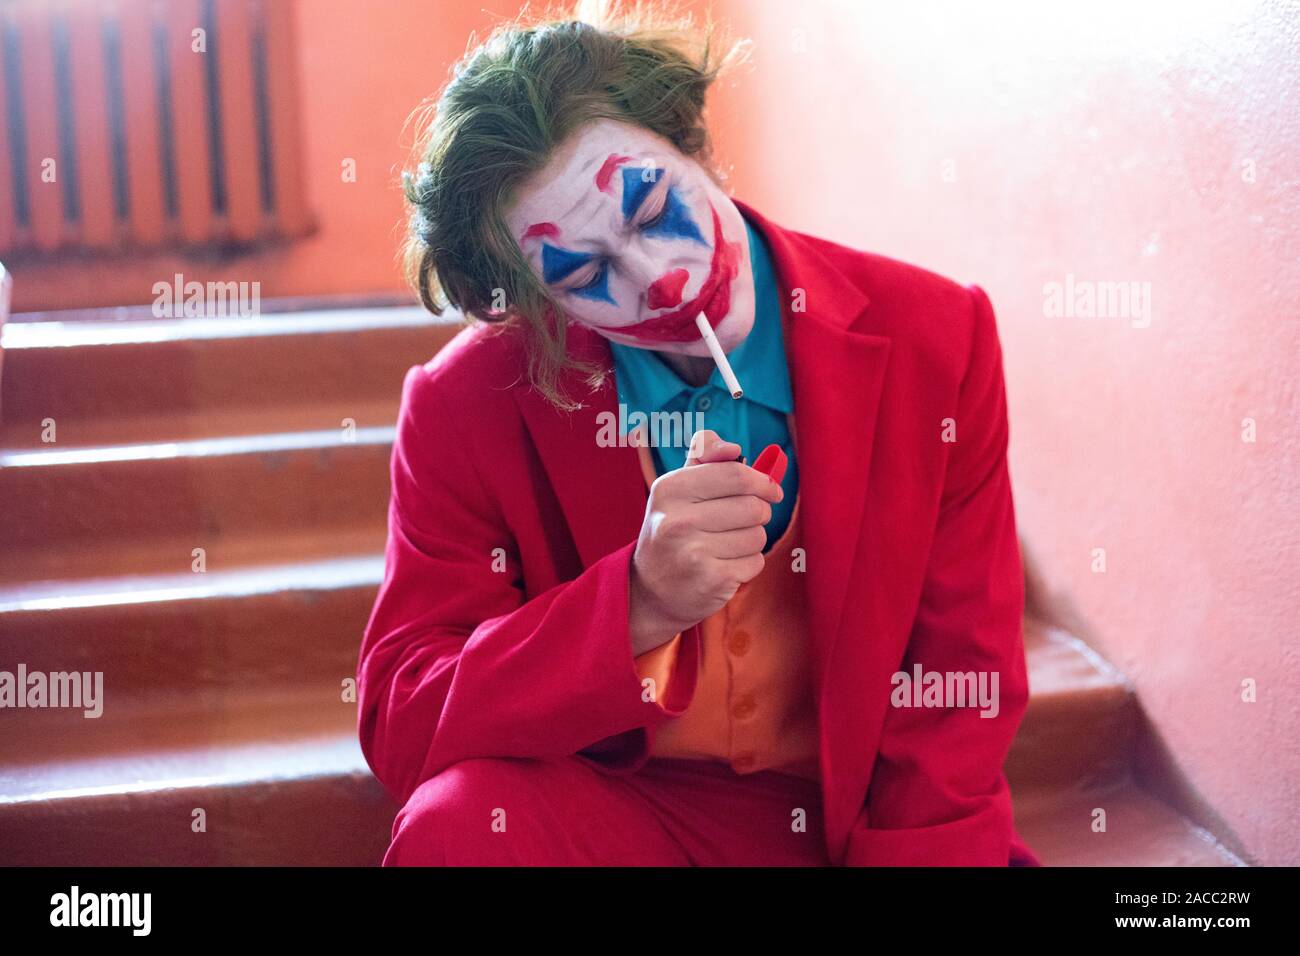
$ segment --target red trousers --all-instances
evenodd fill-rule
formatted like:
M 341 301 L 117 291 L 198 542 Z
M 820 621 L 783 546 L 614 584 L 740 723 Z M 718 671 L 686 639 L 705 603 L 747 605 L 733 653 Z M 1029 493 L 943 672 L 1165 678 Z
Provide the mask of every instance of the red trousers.
M 812 781 L 772 771 L 737 776 L 727 765 L 714 761 L 652 758 L 634 774 L 618 776 L 601 773 L 576 756 L 552 761 L 517 758 L 476 758 L 457 763 L 420 785 L 398 814 L 383 865 L 514 866 L 828 866 L 824 842 L 820 787 Z

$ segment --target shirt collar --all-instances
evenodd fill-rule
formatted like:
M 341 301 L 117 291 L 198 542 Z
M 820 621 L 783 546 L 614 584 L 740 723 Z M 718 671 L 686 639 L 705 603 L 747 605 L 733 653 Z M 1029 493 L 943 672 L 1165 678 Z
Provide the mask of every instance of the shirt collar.
M 727 356 L 744 391 L 742 400 L 749 400 L 788 415 L 793 409 L 793 399 L 782 331 L 780 296 L 768 248 L 758 231 L 745 219 L 755 290 L 755 318 L 753 327 L 743 342 Z M 672 369 L 648 350 L 611 342 L 620 402 L 633 409 L 652 410 L 663 409 L 681 393 L 693 391 Z M 726 392 L 726 387 L 716 367 L 706 384 Z

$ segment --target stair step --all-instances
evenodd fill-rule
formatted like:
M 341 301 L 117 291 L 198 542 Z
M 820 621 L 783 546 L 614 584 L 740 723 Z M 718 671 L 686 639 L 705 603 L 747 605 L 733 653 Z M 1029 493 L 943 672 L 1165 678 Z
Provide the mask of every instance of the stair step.
M 60 453 L 48 461 L 91 459 L 109 460 L 160 456 L 153 446 L 183 443 L 184 449 L 168 450 L 174 454 L 187 449 L 189 454 L 239 444 L 240 438 L 335 431 L 341 436 L 350 421 L 353 431 L 392 427 L 398 416 L 401 384 L 400 379 L 386 396 L 337 399 L 329 402 L 275 406 L 229 406 L 200 410 L 171 410 L 154 414 L 58 420 L 56 442 L 47 442 L 39 428 L 33 429 L 26 424 L 0 423 L 0 454 L 23 466 L 41 464 L 44 459 L 35 453 L 47 452 Z
M 1034 788 L 1015 793 L 1015 816 L 1017 831 L 1045 866 L 1219 867 L 1245 865 L 1242 861 L 1216 841 L 1209 832 L 1199 827 L 1131 781 L 1122 781 L 1103 788 Z M 1097 809 L 1105 810 L 1105 832 L 1093 832 Z
M 393 425 L 360 428 L 351 436 L 338 429 L 197 439 L 141 445 L 6 451 L 0 453 L 0 501 L 21 502 L 21 507 L 0 509 L 0 539 L 7 543 L 0 559 L 0 580 L 14 580 L 35 554 L 65 554 L 75 563 L 75 552 L 107 549 L 128 541 L 185 540 L 187 554 L 194 548 L 216 549 L 229 536 L 384 524 L 389 496 L 389 471 Z
M 1031 692 L 1030 700 L 1004 768 L 1014 789 L 1025 786 L 1061 786 L 1076 782 L 1091 788 L 1125 777 L 1132 764 L 1138 708 L 1133 689 L 1121 673 L 1076 637 L 1027 617 L 1024 631 Z
M 304 546 L 318 550 L 316 559 L 221 568 L 222 552 L 209 555 L 210 571 L 199 575 L 188 571 L 123 578 L 89 578 L 0 588 L 0 629 L 6 636 L 0 666 L 11 669 L 21 662 L 29 672 L 102 672 L 106 698 L 111 701 L 156 700 L 172 693 L 219 701 L 233 688 L 289 686 L 316 681 L 338 684 L 355 673 L 360 641 L 384 570 L 383 552 L 329 551 L 327 542 L 309 539 Z M 38 720 L 48 711 L 12 711 L 5 719 L 11 723 Z M 335 543 L 356 543 L 356 535 Z M 188 560 L 184 552 L 178 552 L 178 564 Z
M 436 318 L 416 306 L 290 312 L 249 317 L 108 321 L 47 321 L 6 323 L 0 335 L 5 358 L 0 407 L 5 424 L 25 435 L 39 434 L 40 422 L 52 417 L 61 431 L 111 414 L 114 419 L 193 412 L 204 414 L 220 408 L 343 402 L 396 397 L 406 369 L 431 358 L 462 326 Z
M 356 704 L 342 702 L 335 687 L 306 692 L 229 698 L 226 708 L 169 712 L 162 721 L 155 710 L 105 712 L 103 727 L 89 727 L 99 721 L 78 718 L 86 729 L 74 734 L 68 726 L 46 736 L 39 746 L 51 755 L 37 764 L 30 761 L 31 740 L 8 735 L 0 750 L 0 862 L 9 865 L 375 865 L 383 858 L 396 808 L 370 772 L 356 740 Z M 196 807 L 206 814 L 206 832 L 193 832 Z
M 94 793 L 115 788 L 137 789 L 152 779 L 202 779 L 217 785 L 284 773 L 298 776 L 324 767 L 366 769 L 358 747 L 339 745 L 344 737 L 356 744 L 357 705 L 345 699 L 337 684 L 303 683 L 289 687 L 228 689 L 221 697 L 200 703 L 181 693 L 160 701 L 124 701 L 105 708 L 101 717 L 90 718 L 75 709 L 43 710 L 50 719 L 4 736 L 0 743 L 0 804 L 19 803 L 60 794 Z M 173 753 L 185 756 L 187 775 L 178 775 L 170 764 Z M 340 766 L 335 758 L 345 752 L 349 762 Z
M 152 590 L 154 585 L 136 579 L 191 574 L 193 538 L 187 535 L 180 537 L 102 542 L 94 547 L 58 551 L 46 550 L 18 556 L 0 552 L 0 607 L 13 610 L 15 602 L 39 601 L 49 609 L 58 610 L 58 596 L 65 593 L 80 603 L 140 603 L 149 599 L 149 594 L 138 595 L 133 592 Z M 261 533 L 228 535 L 205 549 L 207 573 L 254 571 L 272 565 L 285 566 L 328 559 L 382 555 L 387 533 L 382 523 L 371 522 L 354 527 L 292 529 L 267 536 Z M 118 597 L 98 602 L 92 596 L 97 592 Z M 171 594 L 171 585 L 187 586 L 174 579 L 163 583 Z

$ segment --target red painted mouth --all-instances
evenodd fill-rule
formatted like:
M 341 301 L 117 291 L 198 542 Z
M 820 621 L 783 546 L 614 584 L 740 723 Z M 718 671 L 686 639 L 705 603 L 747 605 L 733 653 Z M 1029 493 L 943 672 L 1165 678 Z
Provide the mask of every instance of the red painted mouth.
M 699 292 L 693 299 L 671 312 L 623 327 L 602 326 L 601 330 L 609 333 L 662 342 L 691 341 L 699 338 L 699 331 L 695 323 L 696 316 L 702 311 L 714 329 L 730 310 L 731 285 L 738 272 L 740 257 L 740 243 L 726 241 L 723 236 L 719 215 L 710 202 L 714 233 L 714 250 L 709 273 Z

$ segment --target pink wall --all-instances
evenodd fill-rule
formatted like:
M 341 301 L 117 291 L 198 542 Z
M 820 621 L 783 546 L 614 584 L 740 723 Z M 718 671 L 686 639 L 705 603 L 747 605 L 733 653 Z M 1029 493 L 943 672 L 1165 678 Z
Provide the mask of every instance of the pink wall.
M 1252 856 L 1267 864 L 1300 863 L 1300 654 L 1296 620 L 1300 605 L 1300 388 L 1300 9 L 1277 2 L 1204 4 L 1014 4 L 997 11 L 984 4 L 802 4 L 797 19 L 783 0 L 735 0 L 716 7 L 756 41 L 751 71 L 718 102 L 737 193 L 785 224 L 913 262 L 986 288 L 999 312 L 1012 414 L 1011 461 L 1021 528 L 1054 588 L 1072 596 L 1091 640 L 1135 679 L 1141 701 L 1186 779 Z M 1151 320 L 1046 316 L 1044 283 L 1065 281 L 1151 283 Z M 1239 686 L 1248 677 L 1258 681 L 1258 704 L 1242 703 Z M 1106 550 L 1106 573 L 1090 570 L 1094 548 Z M 1244 418 L 1257 421 L 1257 442 L 1242 442 Z

